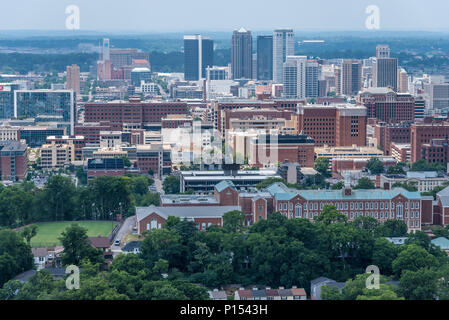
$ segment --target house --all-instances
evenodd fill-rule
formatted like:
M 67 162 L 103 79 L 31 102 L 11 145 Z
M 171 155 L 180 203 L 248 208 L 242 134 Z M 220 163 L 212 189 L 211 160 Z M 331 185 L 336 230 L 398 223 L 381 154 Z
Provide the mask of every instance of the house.
M 122 252 L 127 253 L 131 253 L 138 254 L 140 253 L 140 249 L 143 243 L 142 241 L 130 241 L 122 248 Z
M 163 228 L 166 221 L 169 216 L 179 217 L 181 220 L 186 219 L 192 221 L 194 221 L 198 229 L 204 231 L 211 225 L 217 225 L 221 227 L 223 222 L 222 219 L 224 213 L 236 210 L 240 211 L 242 207 L 238 206 L 180 206 L 166 207 L 157 207 L 152 205 L 148 207 L 136 207 L 137 226 L 138 234 L 142 234 L 142 232 Z
M 334 280 L 324 277 L 320 277 L 311 281 L 311 299 L 314 300 L 322 300 L 321 295 L 321 288 L 323 285 L 327 285 L 331 288 L 336 288 L 341 292 L 346 283 L 344 282 L 337 282 Z
M 104 252 L 109 248 L 110 248 L 111 245 L 108 237 L 103 237 L 99 236 L 97 237 L 88 237 L 88 239 L 87 239 L 92 247 L 99 249 L 100 249 Z
M 48 260 L 49 256 L 47 247 L 32 247 L 32 252 L 34 259 L 34 263 L 36 266 L 38 271 L 44 268 Z
M 279 287 L 279 289 L 272 289 L 269 287 L 262 289 L 255 288 L 251 289 L 247 289 L 241 288 L 234 293 L 234 299 L 237 300 L 307 300 L 306 291 L 302 288 L 298 288 L 294 285 L 292 288 L 286 289 L 283 287 Z
M 223 290 L 214 289 L 213 291 L 208 291 L 209 297 L 213 300 L 227 300 L 227 295 L 225 291 Z

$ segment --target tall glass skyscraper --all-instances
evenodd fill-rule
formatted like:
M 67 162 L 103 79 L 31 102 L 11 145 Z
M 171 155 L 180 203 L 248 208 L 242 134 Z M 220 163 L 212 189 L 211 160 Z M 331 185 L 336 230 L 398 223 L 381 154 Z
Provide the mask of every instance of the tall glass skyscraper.
M 232 79 L 252 79 L 252 38 L 251 31 L 248 31 L 243 28 L 239 30 L 234 30 L 232 38 L 232 50 L 231 54 L 232 74 Z
M 276 29 L 273 34 L 273 80 L 277 83 L 283 83 L 283 64 L 286 60 L 286 56 L 293 56 L 294 54 L 295 41 L 294 40 L 294 34 L 292 29 Z
M 257 80 L 273 80 L 273 36 L 258 36 L 257 39 Z
M 213 67 L 213 49 L 214 45 L 212 40 L 208 37 L 206 37 L 199 35 L 192 36 L 184 36 L 184 76 L 185 80 L 196 81 L 201 79 L 199 78 L 206 78 L 206 67 Z

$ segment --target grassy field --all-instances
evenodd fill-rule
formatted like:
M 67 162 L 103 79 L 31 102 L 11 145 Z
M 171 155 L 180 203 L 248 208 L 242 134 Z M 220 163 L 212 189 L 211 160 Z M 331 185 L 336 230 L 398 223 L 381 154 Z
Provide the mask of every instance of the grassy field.
M 88 236 L 108 236 L 111 232 L 116 223 L 112 224 L 112 222 L 108 221 L 80 221 L 76 222 L 55 222 L 37 223 L 38 227 L 37 235 L 31 239 L 31 246 L 51 246 L 55 244 L 58 245 L 62 244 L 58 239 L 63 231 L 69 226 L 73 223 L 76 223 L 88 230 L 87 232 Z

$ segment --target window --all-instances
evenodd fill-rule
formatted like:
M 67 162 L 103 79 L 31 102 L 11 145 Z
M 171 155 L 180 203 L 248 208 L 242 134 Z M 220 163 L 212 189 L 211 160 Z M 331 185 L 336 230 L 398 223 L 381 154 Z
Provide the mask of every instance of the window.
M 415 217 L 418 218 L 419 218 L 419 212 L 416 212 L 416 213 Z
M 289 209 L 292 210 L 293 208 L 293 203 L 289 203 Z
M 414 209 L 414 202 L 411 202 L 411 209 Z M 407 207 L 406 206 L 406 208 L 407 208 Z
M 308 208 L 308 206 L 306 202 L 304 205 L 304 210 L 307 210 Z
M 280 202 L 279 206 L 279 210 L 282 210 L 282 204 Z
M 402 204 L 399 203 L 396 207 L 396 214 L 398 218 L 402 218 L 403 212 L 403 208 Z
M 352 201 L 350 204 L 350 209 L 353 210 L 354 208 L 354 204 Z
M 365 204 L 365 209 L 369 209 L 369 204 L 367 201 Z
M 347 201 L 344 205 L 344 209 L 347 210 L 348 210 L 348 205 Z
M 419 202 L 416 202 L 415 208 L 418 209 L 419 209 Z
M 152 219 L 151 222 L 151 229 L 157 229 L 157 220 L 156 219 Z
M 295 217 L 297 218 L 301 218 L 302 216 L 302 208 L 301 204 L 297 204 L 295 207 Z
M 382 201 L 380 204 L 380 209 L 384 209 L 384 204 Z

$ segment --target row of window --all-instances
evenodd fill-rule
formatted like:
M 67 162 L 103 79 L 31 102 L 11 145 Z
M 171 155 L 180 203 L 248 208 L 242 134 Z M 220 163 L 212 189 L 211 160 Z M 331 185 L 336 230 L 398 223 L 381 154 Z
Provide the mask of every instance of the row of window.
M 389 209 L 389 202 L 350 202 L 350 206 L 347 202 L 342 202 L 328 203 L 320 202 L 319 205 L 321 211 L 325 205 L 334 205 L 337 209 L 342 210 L 348 210 L 349 205 L 351 210 L 361 210 L 365 209 L 366 210 L 373 209 L 377 210 L 378 209 Z M 311 202 L 308 207 L 308 203 L 303 203 L 304 210 L 318 210 L 318 202 Z M 410 202 L 410 209 L 419 209 L 420 205 L 418 200 L 415 202 Z M 287 203 L 285 202 L 278 205 L 279 210 L 287 210 Z M 409 209 L 409 202 L 405 202 L 405 209 Z M 293 211 L 293 203 L 289 203 L 289 209 Z M 391 201 L 391 209 L 394 209 L 395 203 Z M 402 203 L 399 203 L 398 206 L 402 206 Z M 295 206 L 301 206 L 299 203 Z

